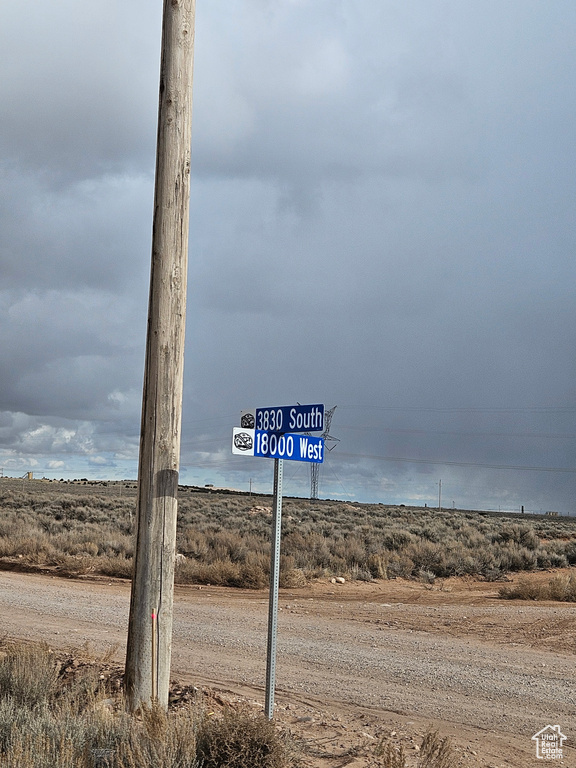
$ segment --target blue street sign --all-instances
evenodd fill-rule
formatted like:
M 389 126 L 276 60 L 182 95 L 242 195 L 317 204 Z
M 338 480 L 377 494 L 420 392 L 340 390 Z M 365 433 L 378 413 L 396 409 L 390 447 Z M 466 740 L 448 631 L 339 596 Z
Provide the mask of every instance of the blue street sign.
M 322 463 L 324 458 L 324 438 L 298 434 L 272 432 L 263 430 L 240 427 L 235 427 L 233 430 L 232 449 L 233 454 L 299 461 L 311 463 Z
M 313 405 L 302 405 L 262 408 L 258 408 L 241 412 L 241 426 L 271 432 L 321 432 L 324 428 L 324 404 L 315 404 Z

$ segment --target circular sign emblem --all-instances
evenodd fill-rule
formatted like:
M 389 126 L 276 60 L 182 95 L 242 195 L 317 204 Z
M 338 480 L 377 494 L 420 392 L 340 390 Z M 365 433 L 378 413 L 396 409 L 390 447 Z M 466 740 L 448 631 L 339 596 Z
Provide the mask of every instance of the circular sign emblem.
M 234 435 L 234 445 L 238 450 L 247 451 L 251 450 L 253 446 L 253 440 L 251 435 L 247 433 L 241 432 Z

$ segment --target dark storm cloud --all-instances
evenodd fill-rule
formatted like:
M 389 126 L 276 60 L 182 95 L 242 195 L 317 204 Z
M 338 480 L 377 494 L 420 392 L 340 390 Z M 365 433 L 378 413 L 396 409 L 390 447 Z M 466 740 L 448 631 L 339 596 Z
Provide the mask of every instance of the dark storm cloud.
M 32 175 L 14 171 L 5 174 L 1 197 L 0 224 L 4 246 L 0 255 L 3 280 L 2 288 L 21 292 L 35 288 L 67 291 L 74 287 L 123 293 L 135 284 L 146 291 L 145 282 L 142 275 L 146 268 L 146 255 L 150 239 L 149 228 L 144 225 L 146 215 L 151 209 L 150 199 L 151 177 L 106 176 L 68 185 L 63 189 L 55 189 Z
M 469 159 L 462 156 L 458 144 L 465 143 L 471 119 L 465 89 L 466 75 L 440 64 L 430 71 L 430 59 L 436 58 L 437 46 L 422 47 L 420 37 L 424 32 L 408 13 L 398 39 L 387 30 L 398 14 L 386 3 L 387 13 L 371 4 L 371 30 L 339 3 L 302 4 L 296 9 L 283 2 L 267 14 L 238 14 L 228 26 L 216 14 L 207 24 L 211 36 L 198 36 L 198 56 L 204 55 L 208 67 L 197 79 L 195 103 L 204 116 L 195 123 L 196 172 L 275 179 L 282 186 L 318 186 L 326 179 L 354 178 L 364 173 L 397 175 L 466 173 Z M 410 38 L 418 38 L 418 56 L 414 56 Z
M 60 180 L 86 178 L 120 167 L 139 166 L 149 158 L 155 135 L 155 98 L 158 67 L 158 36 L 152 26 L 160 20 L 153 3 L 118 2 L 106 0 L 93 6 L 62 0 L 50 2 L 35 0 L 22 9 L 15 6 L 3 10 L 2 41 L 3 75 L 0 88 L 3 104 L 11 106 L 4 110 L 0 138 L 4 160 L 17 167 Z
M 5 434 L 3 442 L 26 456 L 34 444 L 58 454 L 63 449 L 53 419 L 67 419 L 68 451 L 87 452 L 83 432 L 99 432 L 98 422 L 87 426 L 87 419 L 105 419 L 110 451 L 117 431 L 123 434 L 137 422 L 139 407 L 134 392 L 140 390 L 142 362 L 139 346 L 145 325 L 156 95 L 158 36 L 152 26 L 159 19 L 151 4 L 143 9 L 133 3 L 104 2 L 79 14 L 76 3 L 35 3 L 24 12 L 15 8 L 3 12 L 1 96 L 5 107 L 0 125 L 0 321 L 3 329 L 0 406 L 13 415 L 18 428 L 27 413 L 36 425 L 22 427 L 20 442 Z
M 437 0 L 407 4 L 396 0 L 355 3 L 299 0 L 227 2 L 198 3 L 196 31 L 189 307 L 182 464 L 185 481 L 246 485 L 251 477 L 269 491 L 269 464 L 230 456 L 230 432 L 242 407 L 309 401 L 338 404 L 332 432 L 341 438 L 322 470 L 321 493 L 386 501 L 433 501 L 440 480 L 457 505 L 527 506 L 572 509 L 574 475 L 540 469 L 574 467 L 574 310 L 575 96 L 573 81 L 576 8 L 569 2 Z M 10 418 L 0 433 L 5 456 L 21 468 L 31 456 L 58 471 L 74 467 L 74 455 L 96 470 L 134 474 L 147 300 L 161 7 L 157 4 L 108 1 L 89 8 L 66 2 L 36 2 L 25 12 L 18 5 L 3 13 L 0 142 L 0 319 L 3 330 L 0 407 Z M 288 476 L 296 491 L 307 493 L 307 467 L 293 467 Z

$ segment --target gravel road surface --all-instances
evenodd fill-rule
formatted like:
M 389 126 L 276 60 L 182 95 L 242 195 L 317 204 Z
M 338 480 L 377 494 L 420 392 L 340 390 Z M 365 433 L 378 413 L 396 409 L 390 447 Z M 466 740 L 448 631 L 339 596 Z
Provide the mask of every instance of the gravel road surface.
M 502 764 L 525 765 L 525 755 L 532 755 L 531 735 L 548 724 L 561 724 L 563 731 L 576 742 L 576 656 L 573 645 L 576 626 L 576 608 L 570 605 L 508 604 L 474 594 L 468 602 L 436 595 L 426 603 L 400 601 L 395 593 L 348 587 L 339 593 L 329 589 L 284 591 L 280 600 L 277 669 L 277 703 L 294 697 L 331 703 L 342 710 L 356 707 L 449 724 L 454 732 L 466 727 L 500 735 L 511 734 L 525 749 L 513 748 Z M 220 589 L 187 587 L 175 589 L 173 675 L 187 680 L 217 683 L 261 697 L 265 679 L 267 614 L 267 594 Z M 118 658 L 123 659 L 128 621 L 129 583 L 67 580 L 47 576 L 2 572 L 0 576 L 1 634 L 42 639 L 56 646 L 80 646 L 88 640 L 95 651 L 118 644 Z M 554 627 L 559 639 L 555 644 L 553 633 L 543 630 Z

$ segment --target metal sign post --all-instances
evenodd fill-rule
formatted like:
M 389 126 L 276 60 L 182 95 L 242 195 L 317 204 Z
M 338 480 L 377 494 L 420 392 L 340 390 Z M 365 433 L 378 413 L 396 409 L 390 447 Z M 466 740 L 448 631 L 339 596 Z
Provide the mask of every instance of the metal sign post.
M 265 715 L 270 721 L 273 717 L 275 680 L 278 603 L 280 561 L 282 498 L 283 459 L 274 459 L 274 490 L 270 576 L 267 653 L 265 710 Z
M 324 461 L 324 438 L 310 436 L 309 431 L 323 430 L 324 424 L 324 404 L 247 409 L 241 413 L 241 426 L 233 428 L 232 441 L 232 454 L 270 458 L 274 458 L 274 485 L 268 626 L 265 705 L 265 715 L 270 721 L 273 717 L 275 681 L 278 604 L 280 562 L 283 459 L 319 464 Z

